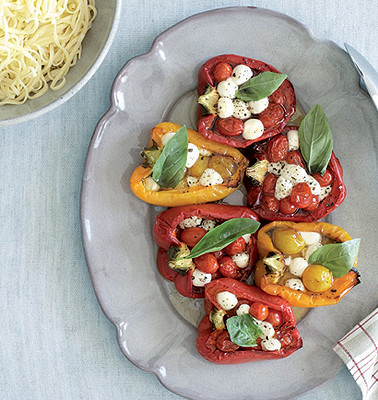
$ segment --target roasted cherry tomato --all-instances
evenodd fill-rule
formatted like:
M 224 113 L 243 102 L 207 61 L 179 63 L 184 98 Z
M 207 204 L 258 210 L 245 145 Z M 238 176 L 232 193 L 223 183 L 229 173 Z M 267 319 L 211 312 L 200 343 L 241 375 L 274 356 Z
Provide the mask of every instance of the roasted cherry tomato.
M 312 195 L 310 203 L 305 209 L 307 210 L 305 211 L 312 211 L 316 210 L 320 202 L 319 196 L 313 195 Z
M 227 79 L 227 78 L 231 76 L 232 72 L 232 68 L 231 65 L 225 62 L 221 62 L 217 64 L 216 64 L 213 70 L 213 76 L 216 83 L 220 82 Z
M 276 90 L 276 91 L 272 93 L 269 97 L 269 101 L 273 103 L 279 104 L 283 104 L 285 100 L 285 98 L 283 92 L 280 90 Z
M 223 255 L 223 251 L 221 250 L 217 251 L 216 251 L 212 253 L 217 259 L 221 258 Z
M 289 147 L 289 145 L 287 137 L 281 134 L 280 134 L 272 138 L 269 143 L 266 150 L 268 159 L 271 162 L 277 162 L 281 161 L 285 159 L 287 155 Z
M 228 256 L 232 256 L 245 251 L 246 245 L 245 241 L 243 237 L 240 237 L 234 241 L 227 246 L 226 247 L 224 250 L 225 252 Z
M 273 195 L 275 191 L 275 189 L 277 178 L 278 177 L 273 174 L 269 173 L 264 179 L 262 186 L 262 191 L 264 194 L 268 194 Z
M 247 204 L 255 204 L 260 194 L 260 186 L 253 186 L 248 190 L 247 199 Z
M 218 336 L 216 340 L 216 348 L 221 351 L 225 352 L 229 352 L 237 350 L 239 347 L 238 345 L 234 343 L 230 340 L 230 336 L 227 330 L 223 330 Z
M 209 253 L 207 253 L 195 258 L 194 262 L 197 268 L 201 271 L 205 273 L 211 274 L 215 273 L 218 269 L 219 267 L 218 262 L 216 258 L 213 254 Z
M 295 206 L 299 208 L 305 208 L 310 205 L 312 198 L 312 194 L 311 189 L 307 183 L 301 182 L 293 187 L 290 197 L 291 203 Z
M 185 243 L 186 245 L 190 247 L 194 247 L 202 238 L 207 232 L 204 228 L 196 227 L 191 227 L 193 228 L 188 228 L 183 231 L 181 235 L 181 241 Z
M 294 150 L 296 151 L 289 151 L 286 156 L 285 161 L 290 164 L 298 165 L 305 169 L 305 165 L 302 157 L 300 153 L 301 152 Z
M 324 175 L 322 177 L 320 173 L 315 173 L 311 176 L 313 176 L 313 178 L 317 180 L 321 187 L 325 187 L 331 184 L 333 177 L 329 170 L 327 169 Z
M 255 302 L 250 305 L 249 313 L 254 317 L 257 319 L 262 321 L 266 319 L 269 313 L 269 308 L 261 303 Z
M 266 195 L 261 198 L 261 208 L 267 211 L 277 212 L 279 208 L 280 204 L 279 200 L 273 195 Z
M 237 278 L 240 273 L 239 269 L 234 261 L 233 261 L 231 257 L 227 256 L 223 256 L 219 261 L 219 272 L 220 272 L 222 276 L 229 278 Z
M 270 323 L 273 327 L 277 327 L 281 326 L 283 321 L 282 319 L 282 315 L 280 312 L 272 310 L 269 310 L 268 316 L 266 317 L 265 321 Z
M 289 214 L 294 214 L 297 210 L 298 209 L 291 201 L 291 199 L 289 195 L 288 197 L 284 198 L 279 201 L 279 210 L 282 214 L 291 215 Z
M 302 276 L 302 280 L 305 287 L 309 290 L 313 292 L 323 292 L 329 289 L 333 282 L 333 276 L 331 271 L 327 268 L 321 265 L 309 265 L 304 271 Z
M 215 122 L 216 131 L 225 136 L 237 136 L 242 134 L 244 130 L 244 124 L 242 120 L 233 117 L 229 117 L 227 118 L 221 118 L 217 119 L 216 124 Z
M 284 115 L 285 115 L 284 111 L 281 105 L 277 104 L 271 103 L 266 110 L 259 114 L 259 118 L 262 123 L 263 123 L 265 129 L 266 128 L 270 128 L 274 126 L 284 119 Z

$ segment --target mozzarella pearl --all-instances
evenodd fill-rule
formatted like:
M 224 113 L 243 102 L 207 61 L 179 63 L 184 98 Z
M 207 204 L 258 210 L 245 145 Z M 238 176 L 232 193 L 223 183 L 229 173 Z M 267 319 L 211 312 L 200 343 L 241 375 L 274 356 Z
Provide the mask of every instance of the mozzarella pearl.
M 195 177 L 191 176 L 187 176 L 186 178 L 188 186 L 191 187 L 200 185 L 199 184 L 199 179 Z
M 224 292 L 219 292 L 216 297 L 217 303 L 226 311 L 233 309 L 233 308 L 237 305 L 238 301 L 237 297 L 232 293 L 227 291 L 222 291 Z
M 199 157 L 199 150 L 197 146 L 192 143 L 188 143 L 188 153 L 187 157 L 186 168 L 189 168 L 193 166 Z
M 214 185 L 221 184 L 223 183 L 223 179 L 219 173 L 213 169 L 211 168 L 207 168 L 202 174 L 199 180 L 200 185 L 205 186 L 210 186 Z
M 202 220 L 202 218 L 196 216 L 192 216 L 192 217 L 187 218 L 180 222 L 179 227 L 182 229 L 190 228 L 199 226 L 201 224 Z
M 247 252 L 243 252 L 232 256 L 232 259 L 238 267 L 242 269 L 246 268 L 249 264 L 249 256 Z
M 310 245 L 307 249 L 305 255 L 305 259 L 308 261 L 313 252 L 317 250 L 318 248 L 322 247 L 321 243 L 317 243 Z
M 330 193 L 331 191 L 332 186 L 330 185 L 326 187 L 321 187 L 321 190 L 319 195 L 320 197 L 320 201 L 324 200 Z
M 289 130 L 287 134 L 287 137 L 289 145 L 289 151 L 298 150 L 299 148 L 299 138 L 298 131 L 296 130 Z
M 221 98 L 227 98 L 231 99 L 235 97 L 236 89 L 237 91 L 238 87 L 233 81 L 231 77 L 230 77 L 224 81 L 219 82 L 217 86 L 217 91 Z
M 262 333 L 260 336 L 261 339 L 266 340 L 273 338 L 273 337 L 275 334 L 275 330 L 272 324 L 271 324 L 268 322 L 262 321 L 258 323 L 263 332 Z
M 274 338 L 270 339 L 261 341 L 261 344 L 262 350 L 267 351 L 278 351 L 281 349 L 281 345 L 280 341 Z
M 288 180 L 294 185 L 295 185 L 302 182 L 306 182 L 308 177 L 306 170 L 301 167 L 301 166 L 293 164 L 287 164 L 287 162 L 284 168 L 283 168 L 281 172 L 281 176 L 287 180 Z
M 306 245 L 309 246 L 316 243 L 320 243 L 322 237 L 320 233 L 316 232 L 309 232 L 301 231 L 299 232 L 303 239 Z
M 193 286 L 198 287 L 203 287 L 208 283 L 211 281 L 212 275 L 210 274 L 205 273 L 196 268 L 193 270 L 192 277 L 192 282 Z
M 232 100 L 230 98 L 222 97 L 221 97 L 218 102 L 217 111 L 218 109 L 218 114 L 220 118 L 227 118 L 232 116 L 233 115 L 234 107 Z
M 264 130 L 264 127 L 262 123 L 259 119 L 252 119 L 254 118 L 247 120 L 244 124 L 244 130 L 242 136 L 243 138 L 247 140 L 251 140 L 255 139 L 259 137 L 263 134 Z
M 321 189 L 320 184 L 316 181 L 315 177 L 314 179 L 311 175 L 308 175 L 307 178 L 306 182 L 309 186 L 313 195 L 318 196 L 316 195 L 320 195 L 321 191 Z
M 279 200 L 280 200 L 290 195 L 293 187 L 292 183 L 288 180 L 286 180 L 283 176 L 279 176 L 276 183 L 275 190 L 275 197 Z
M 282 171 L 285 167 L 286 165 L 284 161 L 280 161 L 276 163 L 269 163 L 268 166 L 268 172 L 273 174 L 279 177 Z
M 300 257 L 295 257 L 290 264 L 289 269 L 290 273 L 296 276 L 301 277 L 304 271 L 308 266 L 308 263 L 304 258 Z
M 251 115 L 251 113 L 247 106 L 247 102 L 246 104 L 244 101 L 237 99 L 233 101 L 234 108 L 233 113 L 233 117 L 244 120 L 245 119 L 249 118 Z
M 232 72 L 231 78 L 235 85 L 240 85 L 248 81 L 253 75 L 251 68 L 242 64 L 240 64 L 235 67 Z
M 208 231 L 214 228 L 215 228 L 216 224 L 215 220 L 207 219 L 202 222 L 201 227 Z
M 291 278 L 286 281 L 285 286 L 295 290 L 302 291 L 306 290 L 305 289 L 303 284 L 301 280 L 296 278 Z
M 255 101 L 251 101 L 248 103 L 250 110 L 252 114 L 259 114 L 265 110 L 269 105 L 269 101 L 267 97 L 260 100 Z
M 169 132 L 163 135 L 161 141 L 162 139 L 162 145 L 165 146 L 168 142 L 176 133 L 177 132 Z
M 249 312 L 250 306 L 247 304 L 241 304 L 236 311 L 237 316 L 245 314 L 249 314 Z
M 152 192 L 156 192 L 160 190 L 160 185 L 153 180 L 151 176 L 149 177 L 147 177 L 144 181 L 144 185 L 145 189 Z

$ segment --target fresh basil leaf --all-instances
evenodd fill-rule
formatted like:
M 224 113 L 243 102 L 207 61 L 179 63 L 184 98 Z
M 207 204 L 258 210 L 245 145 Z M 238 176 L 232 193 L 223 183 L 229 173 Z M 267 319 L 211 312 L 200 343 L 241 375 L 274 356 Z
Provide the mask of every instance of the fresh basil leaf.
M 320 105 L 314 105 L 306 115 L 299 126 L 298 133 L 301 153 L 307 164 L 310 173 L 319 172 L 322 176 L 325 172 L 330 159 L 333 147 L 333 140 L 330 127 L 328 121 L 324 112 Z
M 232 317 L 227 319 L 226 324 L 228 332 L 229 332 L 231 341 L 236 344 L 243 347 L 251 347 L 256 346 L 256 339 L 260 337 L 263 332 L 261 328 L 253 318 L 250 314 L 243 314 L 241 315 Z
M 182 179 L 184 175 L 188 151 L 188 138 L 186 126 L 184 124 L 166 144 L 161 154 L 153 166 L 152 175 L 152 179 L 162 187 L 167 188 L 175 188 Z
M 236 92 L 235 97 L 244 101 L 255 101 L 260 100 L 272 94 L 276 90 L 278 89 L 283 82 L 287 78 L 286 74 L 275 73 L 267 71 L 253 77 L 243 84 L 240 87 Z
M 309 264 L 323 265 L 331 271 L 334 277 L 338 278 L 344 276 L 352 267 L 358 255 L 360 244 L 360 239 L 354 239 L 341 243 L 327 244 L 322 246 L 313 253 L 311 255 L 309 259 Z
M 192 249 L 190 253 L 186 258 L 194 258 L 206 253 L 217 251 L 222 249 L 235 240 L 244 235 L 253 233 L 260 227 L 260 223 L 254 220 L 247 218 L 235 218 L 224 222 L 211 230 L 207 233 L 204 236 Z

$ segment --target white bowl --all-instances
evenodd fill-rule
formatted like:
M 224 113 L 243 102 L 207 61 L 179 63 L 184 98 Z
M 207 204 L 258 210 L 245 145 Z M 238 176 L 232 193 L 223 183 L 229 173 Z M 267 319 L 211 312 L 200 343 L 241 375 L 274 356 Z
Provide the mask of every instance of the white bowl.
M 0 126 L 8 125 L 23 122 L 39 116 L 57 107 L 62 104 L 80 90 L 85 85 L 98 69 L 105 57 L 113 41 L 120 18 L 121 4 L 123 0 L 96 0 L 97 15 L 83 42 L 82 54 L 80 59 L 74 67 L 72 67 L 66 76 L 67 82 L 60 90 L 54 91 L 50 89 L 42 96 L 36 99 L 28 100 L 24 103 L 19 105 L 8 105 L 0 106 Z

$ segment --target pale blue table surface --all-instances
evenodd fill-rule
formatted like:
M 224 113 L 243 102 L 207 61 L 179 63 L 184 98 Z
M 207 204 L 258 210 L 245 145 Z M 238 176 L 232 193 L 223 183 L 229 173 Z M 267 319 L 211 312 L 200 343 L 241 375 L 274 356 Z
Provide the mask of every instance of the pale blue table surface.
M 162 387 L 154 375 L 139 370 L 124 357 L 117 345 L 114 327 L 106 318 L 99 307 L 89 278 L 81 243 L 79 216 L 79 201 L 81 181 L 87 148 L 96 123 L 108 108 L 110 87 L 117 72 L 130 58 L 148 51 L 155 37 L 170 26 L 193 14 L 214 8 L 236 5 L 252 5 L 269 8 L 288 14 L 308 26 L 316 38 L 330 39 L 341 45 L 345 41 L 359 49 L 377 69 L 378 65 L 377 32 L 377 1 L 366 0 L 268 1 L 242 1 L 208 0 L 196 1 L 162 0 L 158 2 L 134 0 L 124 0 L 121 22 L 112 47 L 100 69 L 85 87 L 65 104 L 49 113 L 29 122 L 0 129 L 1 158 L 0 215 L 1 226 L 0 235 L 0 299 L 2 306 L 0 317 L 0 399 L 5 400 L 147 399 L 164 400 L 181 398 Z M 360 390 L 345 367 L 336 377 L 300 398 L 302 400 L 361 400 Z

